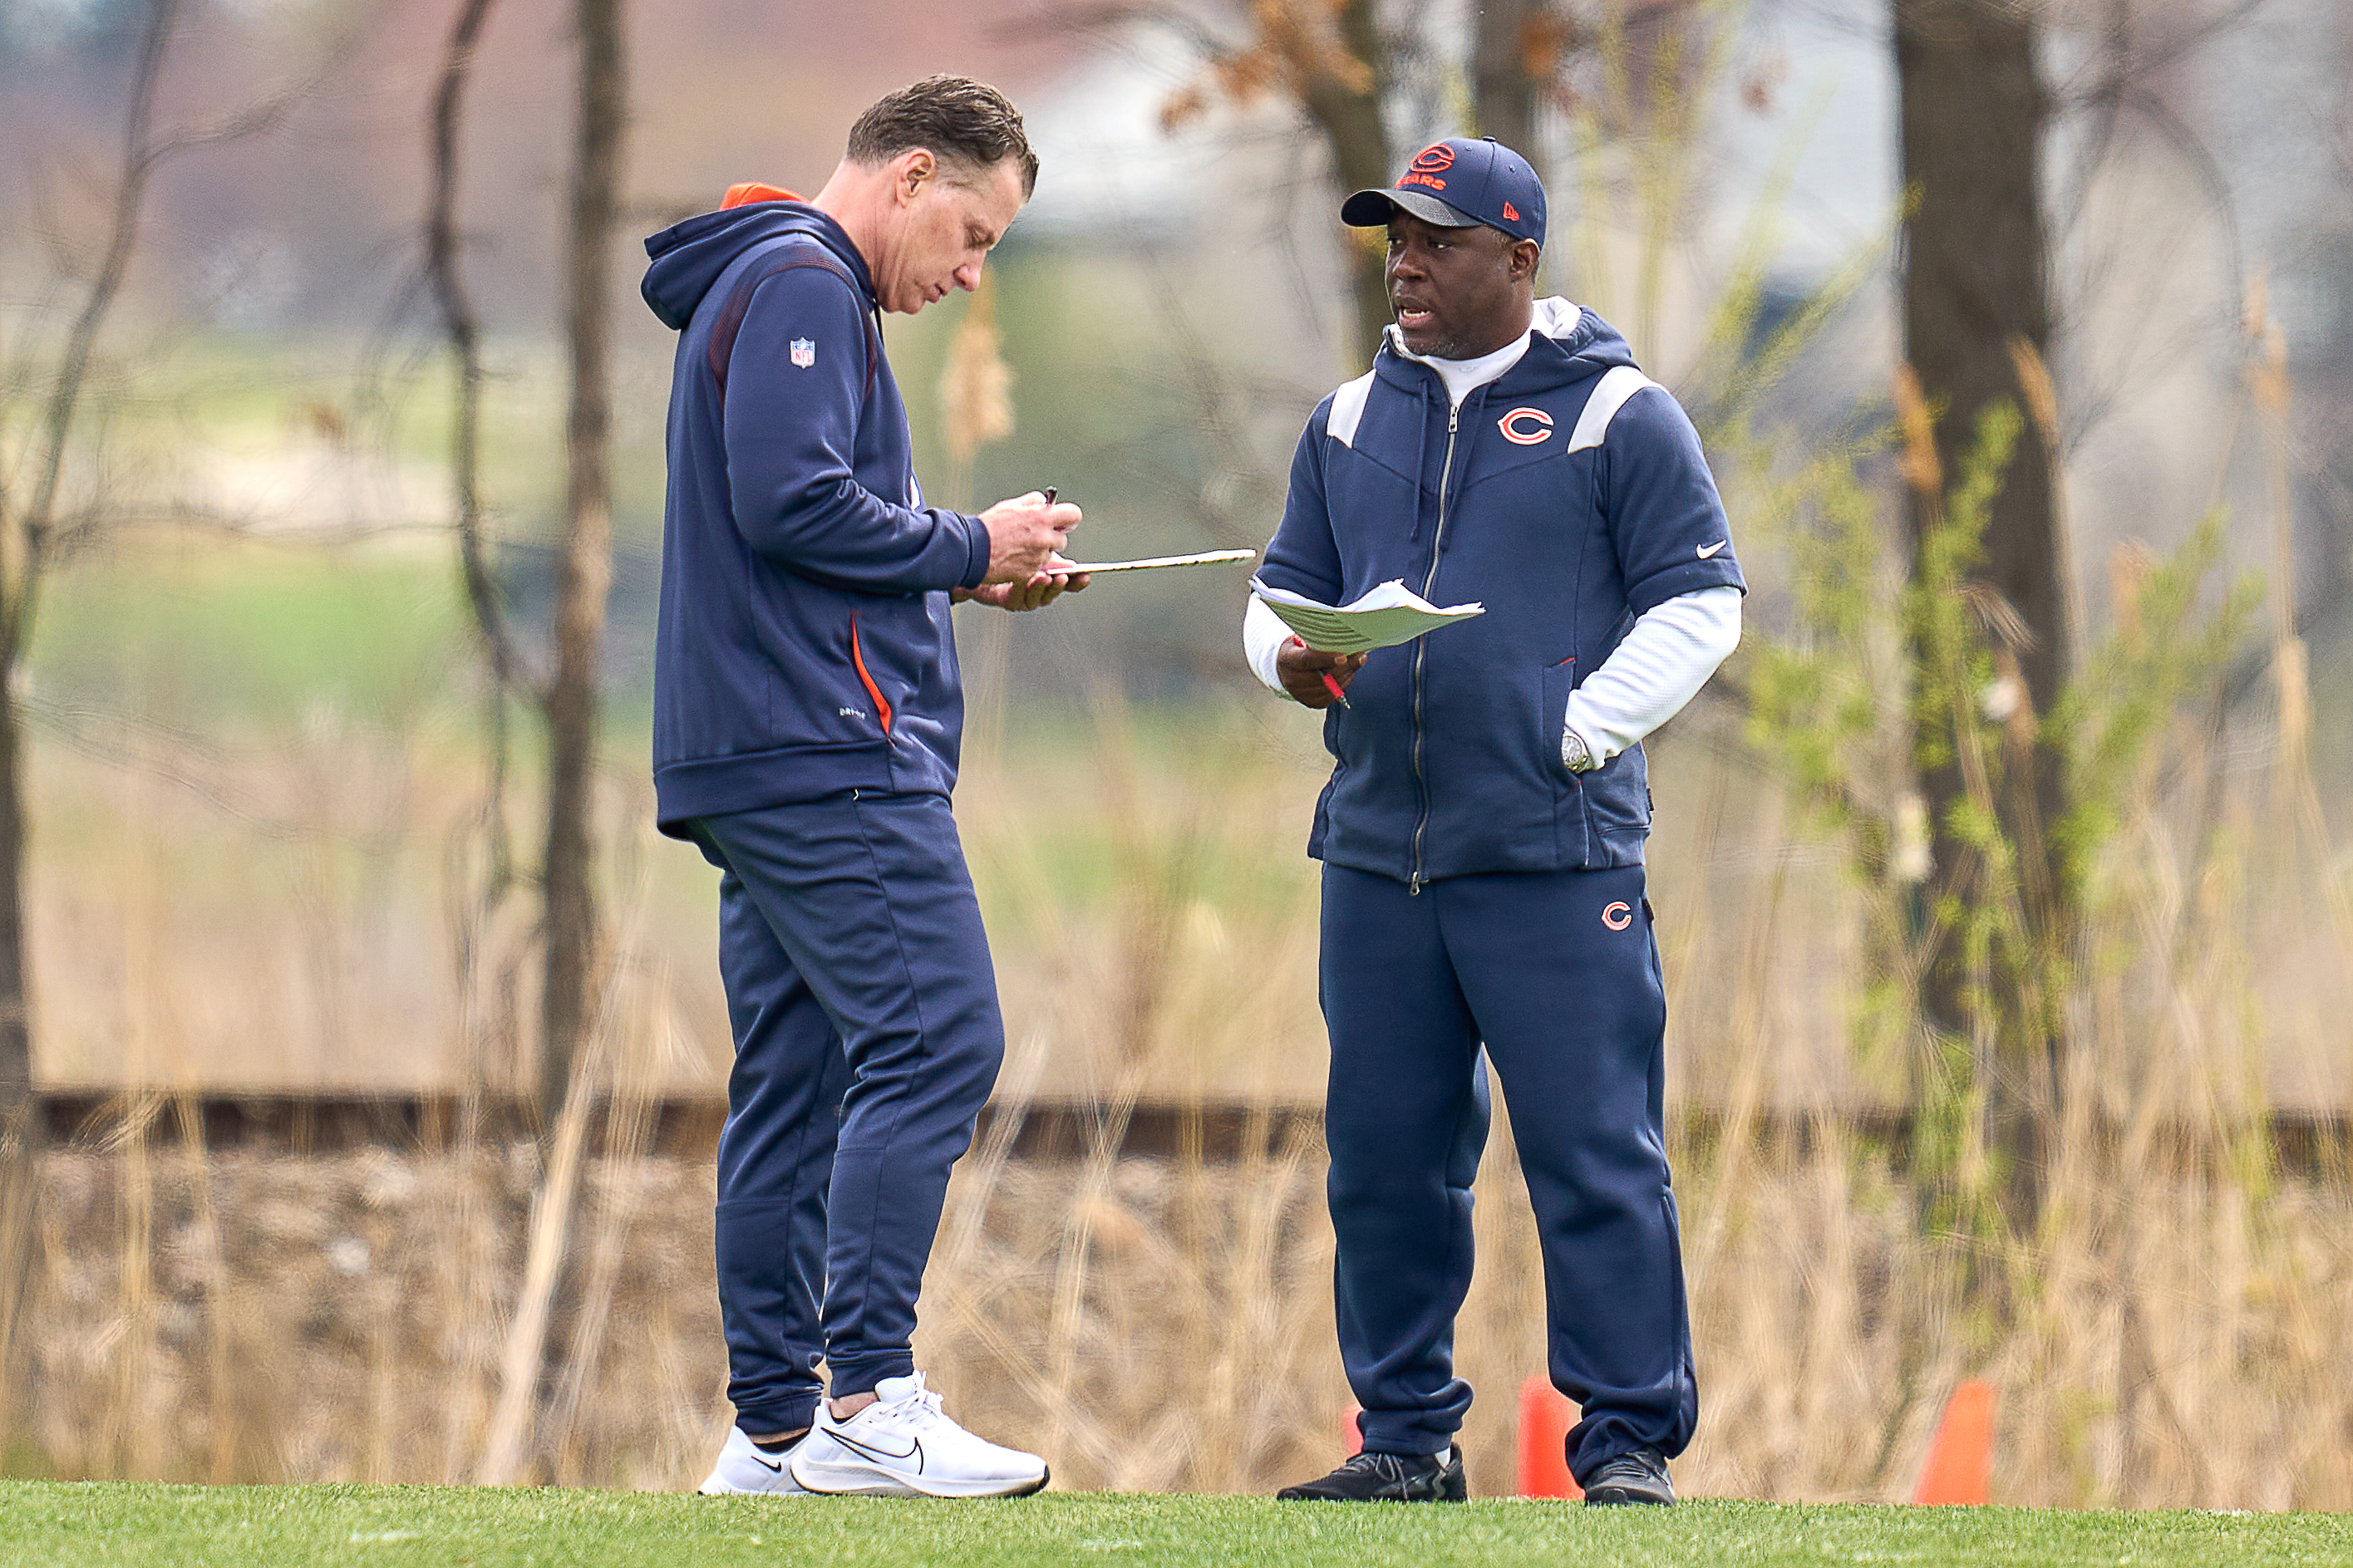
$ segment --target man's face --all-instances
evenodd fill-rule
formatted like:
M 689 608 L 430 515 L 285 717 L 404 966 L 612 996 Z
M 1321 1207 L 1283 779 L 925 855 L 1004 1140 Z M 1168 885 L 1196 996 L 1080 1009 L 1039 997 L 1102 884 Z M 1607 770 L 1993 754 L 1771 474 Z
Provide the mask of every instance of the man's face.
M 968 171 L 940 163 L 930 153 L 917 149 L 893 160 L 889 218 L 874 272 L 878 298 L 884 310 L 912 315 L 956 289 L 970 290 L 977 286 L 987 253 L 999 241 L 1024 203 L 1020 169 L 1011 158 L 986 169 Z
M 1400 210 L 1389 220 L 1385 279 L 1404 344 L 1416 354 L 1450 359 L 1475 358 L 1500 349 L 1526 329 L 1526 307 L 1539 248 L 1531 241 L 1517 241 L 1490 226 L 1440 227 Z

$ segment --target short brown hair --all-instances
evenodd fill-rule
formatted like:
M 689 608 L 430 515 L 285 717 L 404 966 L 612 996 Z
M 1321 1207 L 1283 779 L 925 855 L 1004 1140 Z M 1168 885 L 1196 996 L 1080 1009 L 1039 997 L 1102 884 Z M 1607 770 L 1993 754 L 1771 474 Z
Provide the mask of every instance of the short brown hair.
M 913 149 L 927 149 L 944 161 L 988 169 L 1009 158 L 1018 161 L 1025 198 L 1033 193 L 1039 162 L 1027 141 L 1021 115 L 998 89 L 972 79 L 950 75 L 935 75 L 884 97 L 861 114 L 849 132 L 846 154 L 850 161 L 871 168 Z

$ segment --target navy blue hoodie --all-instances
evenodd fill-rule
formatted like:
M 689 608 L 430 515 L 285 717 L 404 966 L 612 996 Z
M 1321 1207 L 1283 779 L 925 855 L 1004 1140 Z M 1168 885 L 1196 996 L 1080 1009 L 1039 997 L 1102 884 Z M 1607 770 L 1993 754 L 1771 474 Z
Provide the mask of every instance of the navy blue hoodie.
M 963 713 L 947 590 L 978 585 L 988 567 L 989 538 L 978 518 L 924 506 L 913 470 L 906 412 L 882 348 L 874 286 L 863 258 L 835 219 L 800 202 L 767 202 L 698 216 L 651 237 L 642 295 L 662 322 L 681 331 L 668 420 L 669 478 L 656 658 L 654 772 L 661 828 L 677 835 L 686 820 L 862 789 L 947 794 L 955 782 Z
M 1559 754 L 1569 692 L 1606 659 L 1641 613 L 1681 594 L 1723 584 L 1743 586 L 1721 502 L 1693 426 L 1672 396 L 1636 371 L 1624 340 L 1594 313 L 1541 300 L 1531 346 L 1510 370 L 1453 407 L 1438 374 L 1383 345 L 1370 372 L 1328 396 L 1313 414 L 1295 454 L 1285 514 L 1259 574 L 1265 584 L 1338 605 L 1397 578 L 1437 605 L 1482 602 L 1487 613 L 1371 655 L 1348 689 L 1348 706 L 1326 709 L 1324 740 L 1336 763 L 1317 810 L 1309 852 L 1331 863 L 1419 882 L 1458 874 L 1612 868 L 1641 864 L 1651 816 L 1645 756 L 1638 744 L 1591 773 L 1571 773 Z

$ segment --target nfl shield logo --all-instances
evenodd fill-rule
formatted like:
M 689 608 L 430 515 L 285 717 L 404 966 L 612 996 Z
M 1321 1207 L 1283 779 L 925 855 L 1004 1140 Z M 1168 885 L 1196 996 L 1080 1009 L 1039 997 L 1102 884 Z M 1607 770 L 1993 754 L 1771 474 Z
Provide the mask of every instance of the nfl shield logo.
M 812 340 L 805 339 L 792 340 L 789 346 L 791 363 L 797 368 L 808 368 L 813 365 L 815 355 L 815 346 Z

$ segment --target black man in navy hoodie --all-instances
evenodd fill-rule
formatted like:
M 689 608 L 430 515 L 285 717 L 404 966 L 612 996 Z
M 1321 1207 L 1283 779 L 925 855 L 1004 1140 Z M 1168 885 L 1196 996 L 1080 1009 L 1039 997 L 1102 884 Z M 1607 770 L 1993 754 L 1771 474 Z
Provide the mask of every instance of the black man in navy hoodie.
M 1335 771 L 1316 810 L 1309 852 L 1323 860 L 1321 992 L 1332 1047 L 1326 1120 L 1341 1355 L 1363 1411 L 1363 1452 L 1327 1476 L 1281 1493 L 1295 1500 L 1442 1501 L 1467 1495 L 1456 1436 L 1472 1394 L 1452 1370 L 1453 1321 L 1472 1278 L 1471 1188 L 1489 1125 L 1483 1047 L 1505 1094 L 1543 1248 L 1551 1381 L 1583 1409 L 1566 1456 L 1589 1503 L 1672 1503 L 1667 1462 L 1687 1445 L 1698 1413 L 1673 1200 L 1662 1138 L 1663 991 L 1642 862 L 1651 811 L 1641 738 L 1689 700 L 1737 641 L 1743 585 L 1721 502 L 1692 425 L 1671 395 L 1640 373 L 1622 338 L 1590 310 L 1533 293 L 1546 216 L 1544 188 L 1524 159 L 1492 141 L 1452 138 L 1424 148 L 1391 188 L 1356 193 L 1341 209 L 1345 224 L 1388 229 L 1387 280 L 1397 316 L 1367 373 L 1319 405 L 1297 447 L 1285 513 L 1260 574 L 1267 584 L 1335 605 L 1400 578 L 1434 603 L 1481 602 L 1485 613 L 1367 656 L 1314 652 L 1254 600 L 1244 640 L 1267 685 L 1324 712 Z

